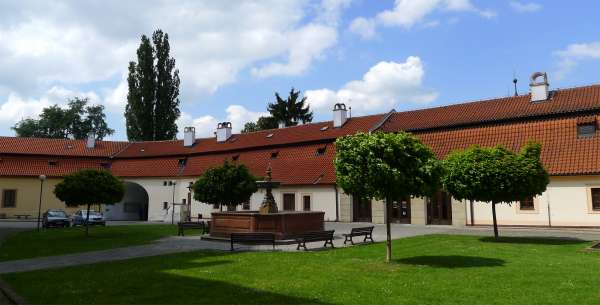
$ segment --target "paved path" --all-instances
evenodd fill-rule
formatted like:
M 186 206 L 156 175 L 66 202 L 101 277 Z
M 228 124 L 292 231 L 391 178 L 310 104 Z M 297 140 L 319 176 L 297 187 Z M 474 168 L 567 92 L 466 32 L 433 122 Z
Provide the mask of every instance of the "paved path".
M 122 260 L 140 257 L 144 257 L 202 250 L 210 250 L 225 251 L 229 250 L 229 244 L 224 242 L 201 240 L 199 236 L 179 237 L 174 236 L 159 240 L 151 244 L 83 253 L 0 262 L 0 274 L 6 273 L 21 272 L 96 263 L 100 262 Z M 501 236 L 575 238 L 585 240 L 600 240 L 600 230 L 580 229 L 572 229 L 500 228 Z M 447 226 L 395 225 L 392 228 L 392 235 L 394 239 L 412 236 L 430 234 L 462 234 L 491 236 L 491 227 L 460 228 Z M 370 224 L 350 223 L 326 223 L 326 229 L 334 229 L 339 236 L 334 240 L 335 247 L 343 247 L 343 238 L 339 237 L 343 232 L 349 232 L 352 227 L 362 226 Z M 376 241 L 385 240 L 385 226 L 377 225 L 373 234 Z M 271 246 L 238 246 L 239 250 L 271 250 Z M 295 245 L 277 245 L 277 251 L 295 251 Z M 307 246 L 319 247 L 319 243 L 314 243 Z

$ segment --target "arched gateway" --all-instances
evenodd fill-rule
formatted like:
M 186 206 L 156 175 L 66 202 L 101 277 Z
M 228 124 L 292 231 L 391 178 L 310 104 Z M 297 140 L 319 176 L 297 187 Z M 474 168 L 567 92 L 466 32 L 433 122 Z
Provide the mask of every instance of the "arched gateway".
M 132 221 L 139 220 L 144 221 L 148 220 L 148 210 L 149 196 L 145 189 L 140 185 L 134 182 L 125 181 L 124 184 L 126 190 L 123 199 L 119 202 L 113 205 L 106 205 L 104 214 L 107 220 L 128 220 Z

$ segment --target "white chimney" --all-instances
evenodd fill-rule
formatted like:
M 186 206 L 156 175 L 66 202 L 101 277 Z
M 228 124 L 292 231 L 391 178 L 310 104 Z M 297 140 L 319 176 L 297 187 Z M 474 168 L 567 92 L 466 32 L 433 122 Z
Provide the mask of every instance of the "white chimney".
M 285 122 L 283 121 L 279 121 L 278 124 L 278 128 L 285 128 L 286 126 Z
M 544 101 L 548 99 L 549 95 L 549 87 L 547 75 L 545 72 L 536 72 L 531 75 L 530 82 L 531 102 Z M 539 78 L 543 78 L 542 81 L 539 81 Z
M 228 140 L 231 137 L 232 133 L 232 124 L 229 122 L 221 122 L 223 123 L 218 123 L 217 130 L 216 135 L 217 133 L 217 142 L 224 142 Z
M 195 127 L 184 127 L 184 146 L 186 147 L 190 147 L 194 145 L 195 141 Z
M 341 103 L 337 103 L 334 105 L 333 112 L 333 127 L 336 128 L 342 127 L 346 122 L 347 120 L 347 110 L 345 104 Z
M 88 132 L 86 140 L 86 148 L 91 149 L 95 148 L 96 142 L 96 137 L 95 132 L 91 131 L 92 132 Z

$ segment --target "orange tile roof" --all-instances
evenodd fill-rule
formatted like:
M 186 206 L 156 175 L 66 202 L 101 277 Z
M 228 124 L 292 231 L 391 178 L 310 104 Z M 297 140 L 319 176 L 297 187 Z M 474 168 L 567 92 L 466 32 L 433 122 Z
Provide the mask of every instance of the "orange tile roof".
M 84 168 L 92 168 L 99 169 L 104 168 L 107 163 L 107 159 L 98 158 L 64 157 L 51 157 L 51 158 L 39 156 L 2 156 L 0 159 L 0 176 L 37 177 L 42 174 L 51 177 L 62 177 Z
M 416 132 L 417 136 L 426 144 L 431 147 L 438 158 L 443 158 L 452 151 L 467 148 L 475 144 L 488 147 L 500 144 L 513 151 L 517 151 L 530 140 L 536 141 L 542 145 L 542 160 L 548 172 L 552 175 L 600 174 L 600 135 L 587 138 L 577 138 L 577 117 L 567 118 L 524 122 L 449 130 L 444 131 Z M 600 116 L 596 116 L 596 121 L 600 120 Z
M 86 148 L 86 144 L 85 140 L 54 139 L 38 138 L 8 137 L 0 136 L 0 154 L 15 154 L 38 155 L 61 156 L 98 157 L 108 157 L 117 153 L 126 147 L 129 143 L 121 141 L 96 141 L 96 148 L 90 149 Z
M 493 99 L 418 110 L 394 113 L 380 130 L 389 131 L 396 131 L 403 130 L 412 131 L 436 128 L 467 125 L 527 118 L 587 111 L 600 111 L 600 85 L 591 85 L 591 86 L 571 88 L 552 91 L 548 101 L 530 103 L 530 94 L 525 95 Z

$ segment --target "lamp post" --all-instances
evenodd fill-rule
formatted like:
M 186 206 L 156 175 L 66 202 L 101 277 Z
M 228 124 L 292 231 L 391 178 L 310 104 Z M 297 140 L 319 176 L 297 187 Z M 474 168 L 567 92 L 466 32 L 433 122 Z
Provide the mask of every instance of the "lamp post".
M 175 200 L 174 202 L 175 197 L 175 193 L 176 181 L 171 181 L 172 183 L 173 188 L 172 197 L 172 224 L 174 224 L 174 220 L 175 206 Z
M 39 200 L 38 211 L 37 225 L 37 229 L 38 233 L 40 231 L 41 213 L 42 198 L 43 188 L 43 184 L 46 179 L 46 177 L 45 175 L 41 175 L 39 176 L 40 184 Z

